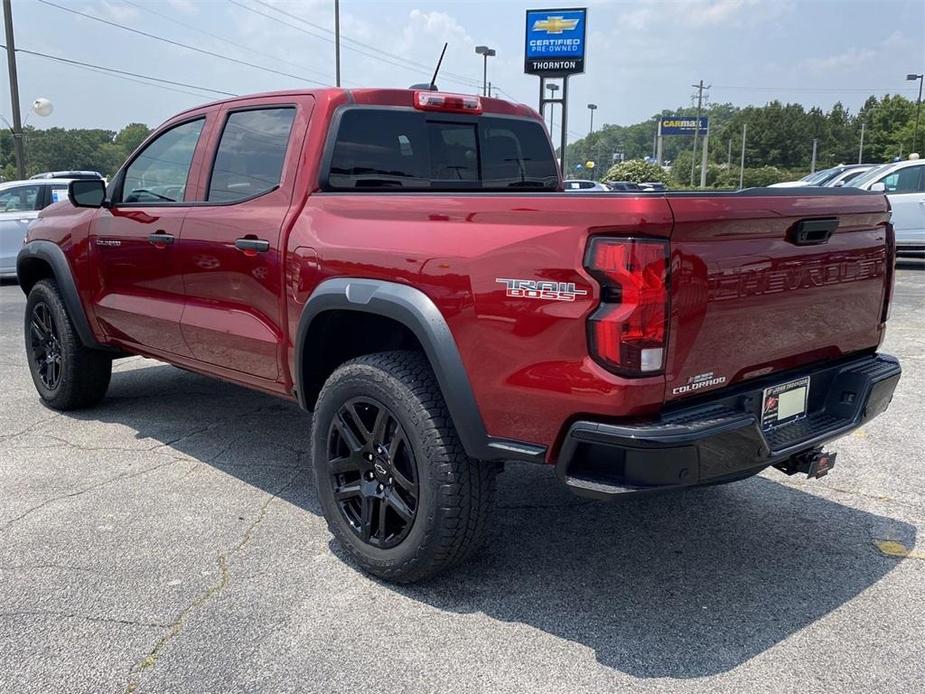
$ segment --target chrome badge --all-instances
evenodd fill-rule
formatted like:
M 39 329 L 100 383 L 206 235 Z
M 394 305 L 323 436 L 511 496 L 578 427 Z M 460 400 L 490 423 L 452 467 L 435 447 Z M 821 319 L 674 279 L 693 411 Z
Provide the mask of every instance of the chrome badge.
M 505 284 L 507 297 L 573 302 L 577 296 L 587 295 L 588 291 L 577 289 L 575 283 L 503 278 L 497 278 L 495 282 Z

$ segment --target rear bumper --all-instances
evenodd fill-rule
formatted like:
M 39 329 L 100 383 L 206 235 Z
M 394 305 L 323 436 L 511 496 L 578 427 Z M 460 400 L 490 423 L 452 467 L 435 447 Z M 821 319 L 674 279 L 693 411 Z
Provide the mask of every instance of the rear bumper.
M 796 370 L 726 390 L 718 397 L 665 412 L 658 421 L 628 425 L 578 421 L 567 431 L 556 468 L 559 478 L 577 494 L 608 499 L 622 494 L 716 483 L 747 477 L 797 454 L 816 448 L 857 428 L 887 409 L 901 374 L 900 364 L 894 357 L 878 354 L 829 366 Z M 806 376 L 811 378 L 806 417 L 764 432 L 759 425 L 763 389 L 770 386 Z

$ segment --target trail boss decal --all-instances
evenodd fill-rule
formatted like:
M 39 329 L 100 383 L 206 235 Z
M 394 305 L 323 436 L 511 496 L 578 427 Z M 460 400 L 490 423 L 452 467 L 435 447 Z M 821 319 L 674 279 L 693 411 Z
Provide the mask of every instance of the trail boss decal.
M 687 384 L 674 388 L 672 392 L 674 395 L 694 392 L 706 388 L 725 383 L 727 377 L 723 376 L 715 376 L 713 371 L 690 377 Z
M 576 283 L 500 278 L 495 281 L 506 285 L 506 293 L 507 297 L 575 302 L 576 296 L 587 295 L 588 291 L 576 289 Z

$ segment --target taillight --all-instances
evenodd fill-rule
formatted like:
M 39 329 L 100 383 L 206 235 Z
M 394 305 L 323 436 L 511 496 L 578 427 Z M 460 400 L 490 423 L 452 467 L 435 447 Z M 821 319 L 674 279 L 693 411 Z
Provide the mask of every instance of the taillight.
M 478 114 L 482 112 L 481 100 L 477 96 L 426 91 L 414 91 L 414 106 L 420 110 Z
M 885 268 L 885 289 L 883 297 L 883 304 L 881 314 L 881 323 L 885 323 L 890 318 L 892 303 L 892 297 L 895 287 L 895 271 L 896 255 L 895 232 L 892 222 L 887 222 L 885 226 L 885 241 L 887 250 Z
M 589 317 L 588 330 L 590 351 L 593 358 L 610 370 L 629 376 L 651 375 L 663 370 L 667 333 L 668 309 L 668 242 L 662 240 L 597 237 L 590 240 L 584 266 L 601 285 L 601 302 L 599 308 Z

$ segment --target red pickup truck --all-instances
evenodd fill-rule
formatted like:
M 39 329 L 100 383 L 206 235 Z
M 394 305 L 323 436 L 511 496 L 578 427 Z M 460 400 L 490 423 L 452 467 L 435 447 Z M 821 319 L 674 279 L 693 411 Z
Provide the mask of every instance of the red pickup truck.
M 535 110 L 503 101 L 424 90 L 324 89 L 235 98 L 183 112 L 156 130 L 104 189 L 100 181 L 73 181 L 68 199 L 43 210 L 18 257 L 18 277 L 28 297 L 25 319 L 26 352 L 35 386 L 48 407 L 63 410 L 91 406 L 105 397 L 113 358 L 136 353 L 289 399 L 312 411 L 312 463 L 316 487 L 330 530 L 363 569 L 396 582 L 421 579 L 460 562 L 477 547 L 487 527 L 496 474 L 508 460 L 553 465 L 561 481 L 576 492 L 600 498 L 743 479 L 770 466 L 821 477 L 835 461 L 821 446 L 885 411 L 901 373 L 897 359 L 879 353 L 893 284 L 894 243 L 885 196 L 847 189 L 760 189 L 732 192 L 564 194 L 548 134 Z

